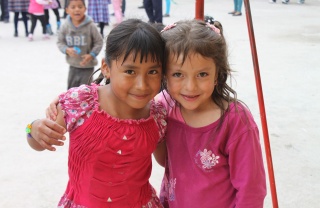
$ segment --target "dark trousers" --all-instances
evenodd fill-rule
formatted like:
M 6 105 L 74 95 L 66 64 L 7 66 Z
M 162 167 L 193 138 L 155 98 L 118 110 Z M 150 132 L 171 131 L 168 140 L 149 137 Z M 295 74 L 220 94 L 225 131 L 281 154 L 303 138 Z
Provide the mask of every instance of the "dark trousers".
M 28 25 L 27 12 L 21 12 L 22 16 L 22 18 L 25 28 L 25 32 L 27 36 L 28 34 Z M 19 16 L 19 12 L 14 12 L 14 24 L 15 32 L 18 33 L 18 26 Z
M 46 34 L 46 28 L 45 19 L 45 15 L 39 15 L 39 16 L 31 14 L 31 28 L 30 33 L 33 34 L 34 32 L 35 26 L 36 28 L 37 20 L 39 20 L 40 21 L 42 26 L 42 30 L 43 34 Z
M 67 89 L 69 89 L 73 87 L 78 87 L 83 84 L 89 84 L 92 82 L 92 78 L 91 76 L 94 70 L 94 68 L 79 68 L 71 66 L 69 66 L 68 80 L 68 84 Z
M 1 12 L 0 20 L 9 20 L 9 15 L 8 4 L 8 0 L 0 0 Z
M 49 14 L 49 9 L 44 9 L 45 15 L 45 24 L 48 25 L 49 23 L 49 17 L 50 19 Z M 54 8 L 56 9 L 52 9 L 56 17 L 56 21 L 59 22 L 60 20 L 60 15 L 58 9 L 59 8 Z
M 152 23 L 162 23 L 162 0 L 144 0 L 144 4 L 145 10 L 149 19 L 149 22 Z
M 126 13 L 125 12 L 126 6 L 126 0 L 122 0 L 122 7 L 121 5 L 122 14 Z

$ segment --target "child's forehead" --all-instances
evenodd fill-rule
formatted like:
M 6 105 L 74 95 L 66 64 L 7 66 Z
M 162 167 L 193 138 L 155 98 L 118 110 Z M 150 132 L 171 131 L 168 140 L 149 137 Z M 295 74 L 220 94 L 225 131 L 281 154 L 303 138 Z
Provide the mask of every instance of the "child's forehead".
M 169 54 L 169 60 L 177 62 L 182 62 L 186 59 L 194 58 L 196 56 L 200 56 L 198 55 L 202 56 L 198 53 L 193 51 L 190 51 L 186 53 L 182 53 L 182 52 L 180 53 L 172 51 Z
M 185 54 L 183 53 L 171 53 L 169 54 L 169 58 L 168 63 L 171 64 L 175 63 L 176 64 L 183 65 L 185 62 L 187 60 L 192 62 L 198 60 L 200 57 L 200 59 L 204 59 L 213 61 L 211 57 L 208 57 L 204 56 L 197 52 L 191 51 L 189 51 L 189 52 Z
M 82 0 L 69 0 L 70 2 L 69 1 L 69 6 L 72 5 L 83 5 L 84 7 L 84 1 Z
M 137 52 L 131 51 L 127 56 L 124 54 L 123 54 L 119 57 L 118 58 L 119 61 L 123 63 L 129 62 L 140 63 L 157 62 L 159 62 L 159 60 L 156 60 L 153 55 L 152 53 L 144 54 L 141 52 Z

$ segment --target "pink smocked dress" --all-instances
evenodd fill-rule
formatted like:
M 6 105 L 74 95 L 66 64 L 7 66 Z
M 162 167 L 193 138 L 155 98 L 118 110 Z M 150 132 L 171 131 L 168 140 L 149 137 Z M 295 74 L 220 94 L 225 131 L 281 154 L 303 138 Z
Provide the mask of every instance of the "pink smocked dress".
M 65 193 L 59 202 L 58 207 L 95 208 L 102 208 L 106 207 L 111 208 L 137 208 L 146 207 L 151 208 L 162 207 L 156 194 L 149 182 L 149 178 L 151 174 L 152 164 L 151 155 L 158 143 L 162 138 L 165 132 L 166 124 L 165 120 L 166 112 L 161 104 L 151 101 L 150 114 L 149 118 L 136 120 L 126 119 L 124 120 L 112 117 L 104 111 L 99 109 L 98 96 L 98 85 L 93 84 L 92 86 L 83 85 L 77 88 L 73 88 L 59 96 L 59 101 L 65 114 L 65 119 L 70 136 L 69 157 L 68 164 L 69 180 Z

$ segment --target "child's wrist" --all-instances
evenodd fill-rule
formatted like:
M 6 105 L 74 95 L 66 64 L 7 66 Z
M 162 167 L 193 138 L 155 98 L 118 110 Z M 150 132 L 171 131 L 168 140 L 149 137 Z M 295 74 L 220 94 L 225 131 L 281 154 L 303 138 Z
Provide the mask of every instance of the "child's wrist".
M 32 127 L 33 123 L 38 120 L 40 119 L 37 119 L 33 121 L 29 124 L 28 123 L 25 130 L 27 134 L 27 138 L 30 139 L 32 138 L 33 140 L 32 134 L 31 136 Z

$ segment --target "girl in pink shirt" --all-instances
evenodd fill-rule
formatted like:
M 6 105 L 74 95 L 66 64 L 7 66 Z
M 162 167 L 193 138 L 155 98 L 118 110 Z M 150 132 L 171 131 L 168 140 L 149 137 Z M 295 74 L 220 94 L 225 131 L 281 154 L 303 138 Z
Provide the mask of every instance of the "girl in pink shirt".
M 165 91 L 157 95 L 156 99 L 164 104 L 168 113 L 167 124 L 166 142 L 159 145 L 157 150 L 154 154 L 158 162 L 165 167 L 165 173 L 162 184 L 160 199 L 164 207 L 177 208 L 261 208 L 266 194 L 266 182 L 258 129 L 251 114 L 247 108 L 237 100 L 236 93 L 226 82 L 231 72 L 228 62 L 226 41 L 222 33 L 222 25 L 218 22 L 214 22 L 215 26 L 195 19 L 190 21 L 180 21 L 167 27 L 162 31 L 162 35 L 166 42 L 166 49 L 169 53 L 164 83 Z
M 46 25 L 44 9 L 44 5 L 46 5 L 51 4 L 51 0 L 30 0 L 30 2 L 28 12 L 30 13 L 31 17 L 31 28 L 30 32 L 28 36 L 29 41 L 33 41 L 33 35 L 36 25 L 38 19 L 41 23 L 42 27 L 43 39 L 49 39 L 49 35 L 46 32 Z

